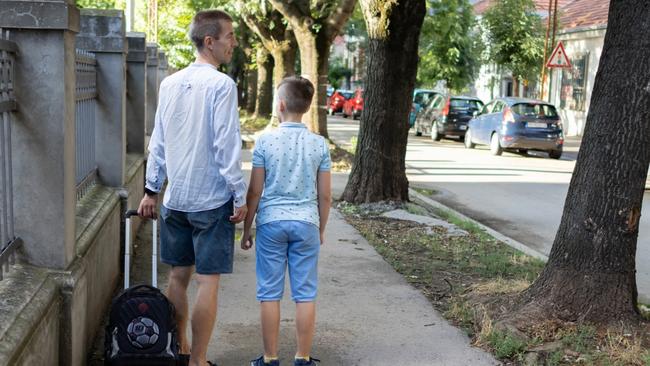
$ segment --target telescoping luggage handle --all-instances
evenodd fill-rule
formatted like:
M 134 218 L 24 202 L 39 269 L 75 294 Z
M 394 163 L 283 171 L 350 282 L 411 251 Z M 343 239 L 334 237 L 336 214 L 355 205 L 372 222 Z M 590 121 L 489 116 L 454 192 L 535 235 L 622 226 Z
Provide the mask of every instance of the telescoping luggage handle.
M 124 271 L 124 289 L 129 289 L 130 273 L 131 249 L 131 216 L 139 216 L 137 210 L 128 210 L 125 215 L 125 248 Z M 152 286 L 157 288 L 157 258 L 158 254 L 157 252 L 158 248 L 157 241 L 157 220 L 153 218 L 152 253 Z

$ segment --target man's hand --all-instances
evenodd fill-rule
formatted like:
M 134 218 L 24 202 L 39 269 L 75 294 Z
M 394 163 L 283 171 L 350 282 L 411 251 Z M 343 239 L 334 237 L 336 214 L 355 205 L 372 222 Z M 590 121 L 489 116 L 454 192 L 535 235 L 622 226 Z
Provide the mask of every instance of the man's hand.
M 254 244 L 254 240 L 250 232 L 244 232 L 241 239 L 241 247 L 243 250 L 247 250 L 251 248 Z
M 325 232 L 320 232 L 320 245 L 323 245 L 324 243 L 324 238 L 325 240 L 324 233 Z
M 240 207 L 236 207 L 234 211 L 234 214 L 229 218 L 231 222 L 235 223 L 239 223 L 243 221 L 246 217 L 247 213 L 247 206 L 245 205 Z
M 156 214 L 157 204 L 157 195 L 150 196 L 145 194 L 140 203 L 138 210 L 138 215 L 145 218 L 157 218 L 157 212 Z

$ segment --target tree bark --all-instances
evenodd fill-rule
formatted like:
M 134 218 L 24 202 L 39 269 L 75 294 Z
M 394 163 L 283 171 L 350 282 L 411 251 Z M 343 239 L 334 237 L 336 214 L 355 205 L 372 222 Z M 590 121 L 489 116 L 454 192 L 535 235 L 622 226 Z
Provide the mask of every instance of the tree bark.
M 546 266 L 541 275 L 521 297 L 522 303 L 519 313 L 529 313 L 534 308 L 538 318 L 553 316 L 563 320 L 608 323 L 638 319 L 635 261 L 638 227 L 646 178 L 650 161 L 650 69 L 647 63 L 650 53 L 650 6 L 645 0 L 631 1 L 614 1 L 610 3 L 608 26 L 594 87 L 583 140 L 565 203 L 562 219 Z
M 284 1 L 280 0 L 269 0 L 273 7 L 285 17 L 293 29 L 300 50 L 301 64 L 301 74 L 310 79 L 316 88 L 310 111 L 305 117 L 305 123 L 309 126 L 310 130 L 328 138 L 327 125 L 326 102 L 326 93 L 329 49 L 331 44 L 353 12 L 357 0 L 320 1 L 315 5 L 321 10 L 325 8 L 331 9 L 319 18 L 314 18 L 311 13 L 311 2 L 307 0 Z
M 258 74 L 257 70 L 249 66 L 247 69 L 247 73 L 246 80 L 247 78 L 246 86 L 247 84 L 246 93 L 246 103 L 245 108 L 247 112 L 251 115 L 255 113 L 255 109 L 257 101 L 257 80 Z
M 258 80 L 257 99 L 255 114 L 256 117 L 266 118 L 270 117 L 272 110 L 273 90 L 272 77 L 273 59 L 264 47 L 259 47 L 257 53 Z
M 297 44 L 293 32 L 290 32 L 290 38 L 281 43 L 278 44 L 270 49 L 269 50 L 274 60 L 273 79 L 273 84 L 275 88 L 285 77 L 295 75 L 295 68 Z
M 408 117 L 412 103 L 412 95 L 415 84 L 418 59 L 418 48 L 419 36 L 425 12 L 425 0 L 403 0 L 396 4 L 389 1 L 362 0 L 361 4 L 369 35 L 365 93 L 364 98 L 364 111 L 361 118 L 359 137 L 352 170 L 343 195 L 344 200 L 357 203 L 383 201 L 381 200 L 408 201 L 408 182 L 405 171 L 405 158 L 408 133 Z

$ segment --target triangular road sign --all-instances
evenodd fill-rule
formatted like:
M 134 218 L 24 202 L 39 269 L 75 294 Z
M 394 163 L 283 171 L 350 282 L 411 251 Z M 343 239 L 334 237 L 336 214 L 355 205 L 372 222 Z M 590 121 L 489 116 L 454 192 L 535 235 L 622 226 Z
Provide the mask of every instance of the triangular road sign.
M 559 68 L 568 68 L 572 67 L 570 62 L 567 56 L 563 45 L 561 41 L 560 41 L 554 50 L 550 57 L 546 66 L 550 68 L 556 67 Z

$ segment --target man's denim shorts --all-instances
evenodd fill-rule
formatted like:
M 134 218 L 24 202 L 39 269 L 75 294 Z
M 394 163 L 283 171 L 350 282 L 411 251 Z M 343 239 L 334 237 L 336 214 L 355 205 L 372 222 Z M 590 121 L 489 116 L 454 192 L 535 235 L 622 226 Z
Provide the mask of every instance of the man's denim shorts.
M 292 298 L 294 302 L 310 302 L 315 300 L 317 293 L 317 267 L 320 248 L 320 241 L 319 228 L 313 224 L 301 221 L 274 221 L 257 227 L 256 246 L 256 261 L 257 295 L 258 301 L 279 301 L 283 295 L 285 280 L 285 273 L 288 266 Z
M 161 240 L 161 262 L 174 266 L 194 266 L 197 274 L 213 274 L 232 273 L 233 267 L 235 225 L 228 219 L 233 213 L 233 201 L 231 200 L 217 209 L 197 212 L 182 212 L 169 209 L 161 205 L 161 226 L 160 230 Z

